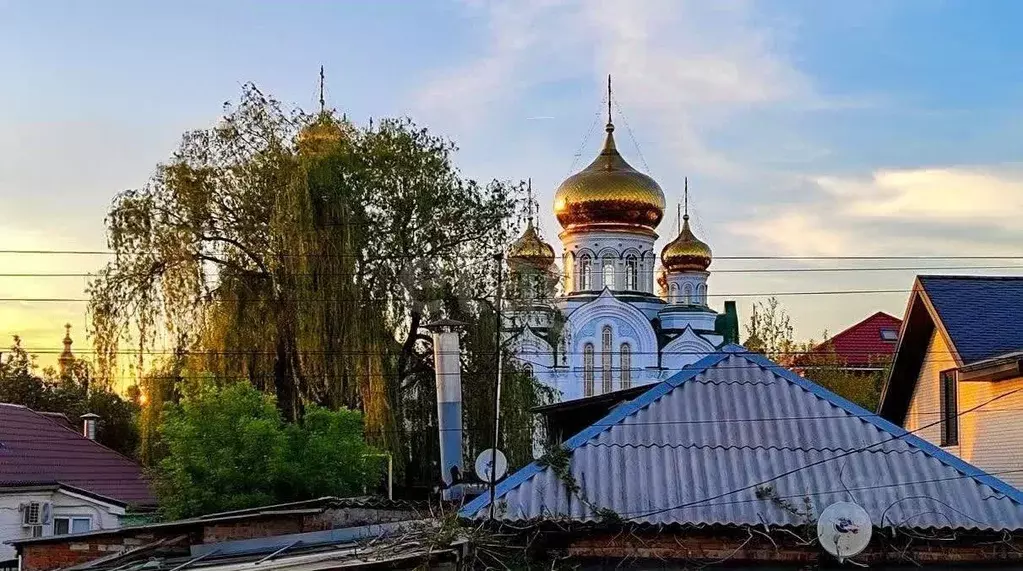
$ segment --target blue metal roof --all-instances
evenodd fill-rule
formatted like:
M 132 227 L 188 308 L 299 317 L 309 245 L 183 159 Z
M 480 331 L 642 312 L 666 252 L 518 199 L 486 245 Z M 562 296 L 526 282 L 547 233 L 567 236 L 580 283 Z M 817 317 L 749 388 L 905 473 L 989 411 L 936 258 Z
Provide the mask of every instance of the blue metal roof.
M 876 525 L 934 528 L 1023 529 L 1023 492 L 757 354 L 732 344 L 677 373 L 564 443 L 571 456 L 570 469 L 580 491 L 572 495 L 550 467 L 534 462 L 497 485 L 497 512 L 503 520 L 566 519 L 578 521 L 600 521 L 598 510 L 609 509 L 630 522 L 655 524 L 798 525 L 805 522 L 770 496 L 786 499 L 799 507 L 807 497 L 816 513 L 835 501 L 855 501 L 865 508 Z M 464 506 L 461 515 L 468 518 L 488 517 L 489 496 L 485 494 Z
M 942 322 L 962 360 L 966 364 L 1015 351 L 1023 350 L 1023 277 L 949 276 L 919 276 L 919 280 Z

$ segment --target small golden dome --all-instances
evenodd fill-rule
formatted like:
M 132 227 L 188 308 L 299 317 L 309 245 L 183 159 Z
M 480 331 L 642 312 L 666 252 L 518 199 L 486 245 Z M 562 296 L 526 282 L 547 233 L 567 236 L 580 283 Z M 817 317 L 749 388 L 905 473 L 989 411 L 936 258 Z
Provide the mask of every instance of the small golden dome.
M 342 123 L 336 120 L 333 115 L 327 112 L 321 112 L 315 120 L 301 130 L 297 137 L 297 144 L 301 152 L 317 154 L 324 151 L 335 145 L 345 137 Z
M 540 237 L 535 228 L 532 217 L 530 217 L 523 235 L 513 242 L 509 249 L 508 256 L 509 265 L 516 266 L 522 265 L 541 270 L 548 270 L 555 262 L 555 253 L 553 247 L 547 243 Z
M 647 229 L 652 233 L 662 219 L 665 206 L 665 197 L 659 185 L 650 177 L 636 170 L 623 159 L 616 149 L 613 136 L 614 126 L 609 122 L 606 128 L 607 135 L 600 155 L 587 167 L 565 180 L 556 191 L 554 209 L 558 221 L 567 232 L 586 228 L 624 226 Z
M 683 218 L 683 223 L 678 236 L 663 248 L 661 255 L 663 265 L 669 272 L 690 271 L 706 271 L 712 261 L 712 253 L 710 247 L 705 243 L 697 238 L 692 232 L 689 225 L 689 217 L 687 213 Z

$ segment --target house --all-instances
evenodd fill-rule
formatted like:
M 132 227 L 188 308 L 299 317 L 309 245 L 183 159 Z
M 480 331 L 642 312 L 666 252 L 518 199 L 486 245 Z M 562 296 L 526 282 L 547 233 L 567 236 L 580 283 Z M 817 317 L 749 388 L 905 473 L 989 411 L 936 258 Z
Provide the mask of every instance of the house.
M 908 302 L 899 344 L 889 377 L 883 387 L 878 413 L 887 420 L 904 427 L 937 446 L 1017 486 L 1023 486 L 1023 382 L 1023 277 L 941 276 L 917 277 Z
M 823 508 L 839 502 L 855 502 L 865 511 L 873 528 L 872 540 L 857 560 L 862 563 L 1023 561 L 1023 493 L 990 473 L 830 392 L 766 358 L 730 344 L 625 402 L 541 459 L 512 474 L 496 486 L 494 507 L 486 493 L 465 504 L 459 515 L 474 523 L 492 518 L 518 529 L 531 527 L 550 536 L 547 545 L 555 553 L 580 561 L 590 558 L 673 559 L 696 563 L 731 561 L 813 563 L 821 557 L 816 518 Z
M 883 371 L 895 352 L 901 320 L 884 312 L 879 311 L 816 345 L 811 351 L 811 355 L 800 355 L 793 360 L 793 368 L 800 370 L 812 368 L 816 354 L 833 352 L 837 360 L 837 368 L 848 372 L 869 374 Z
M 85 415 L 82 432 L 75 430 L 63 415 L 44 414 L 20 405 L 0 403 L 0 563 L 15 558 L 15 549 L 5 542 L 20 539 L 117 528 L 129 513 L 154 509 L 156 502 L 141 466 L 132 460 L 100 444 L 86 435 L 94 436 L 96 415 Z
M 418 545 L 396 545 L 384 538 L 420 517 L 418 505 L 373 497 L 323 498 L 211 514 L 187 519 L 13 541 L 23 571 L 44 571 L 71 567 L 91 570 L 150 568 L 171 569 L 188 564 L 190 568 L 218 569 L 260 565 L 260 569 L 283 567 L 309 570 L 357 565 L 357 561 L 380 563 L 379 558 L 416 562 L 429 561 L 431 556 Z M 366 538 L 378 540 L 374 545 L 380 552 L 379 557 L 359 541 Z

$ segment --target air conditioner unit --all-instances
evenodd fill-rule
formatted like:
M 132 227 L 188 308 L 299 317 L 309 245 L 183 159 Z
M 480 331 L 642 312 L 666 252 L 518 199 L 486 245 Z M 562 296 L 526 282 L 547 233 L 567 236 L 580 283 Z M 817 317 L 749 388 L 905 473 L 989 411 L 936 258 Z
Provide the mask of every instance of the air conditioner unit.
M 49 524 L 52 517 L 52 506 L 51 502 L 25 502 L 20 505 L 20 510 L 22 514 L 22 523 L 23 527 L 34 527 Z
M 28 527 L 41 525 L 42 519 L 42 502 L 27 502 L 21 504 L 20 508 L 22 515 L 22 523 L 23 527 Z

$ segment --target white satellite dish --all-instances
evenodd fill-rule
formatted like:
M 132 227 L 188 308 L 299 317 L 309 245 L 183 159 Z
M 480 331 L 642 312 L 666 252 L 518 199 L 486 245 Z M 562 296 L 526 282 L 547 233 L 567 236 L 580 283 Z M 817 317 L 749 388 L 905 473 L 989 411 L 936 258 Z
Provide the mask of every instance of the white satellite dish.
M 827 507 L 821 514 L 818 520 L 817 530 L 820 543 L 824 550 L 837 558 L 840 563 L 845 559 L 859 555 L 867 546 L 872 534 L 872 524 L 869 516 L 865 510 L 857 504 L 849 502 L 837 502 Z
M 490 449 L 486 449 L 479 454 L 475 462 L 475 469 L 476 473 L 481 480 L 490 483 L 492 475 L 495 481 L 503 478 L 507 471 L 507 460 L 503 453 L 499 450 Z

